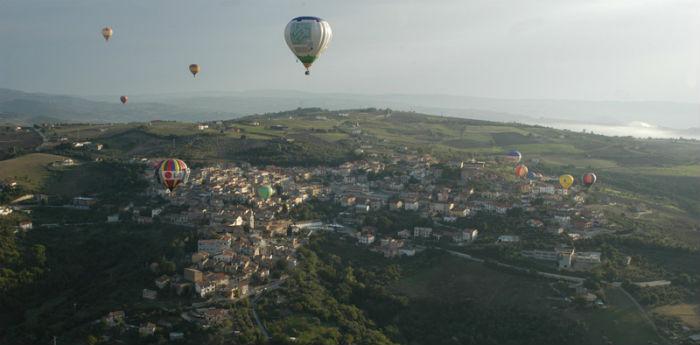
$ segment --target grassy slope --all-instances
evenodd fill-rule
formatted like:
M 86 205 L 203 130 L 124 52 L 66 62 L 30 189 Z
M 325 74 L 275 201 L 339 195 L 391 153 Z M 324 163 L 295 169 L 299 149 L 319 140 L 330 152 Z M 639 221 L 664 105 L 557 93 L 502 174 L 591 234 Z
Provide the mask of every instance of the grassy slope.
M 547 281 L 537 280 L 529 277 L 507 274 L 486 267 L 481 264 L 469 262 L 462 259 L 448 257 L 438 264 L 413 272 L 410 276 L 399 281 L 394 288 L 398 291 L 412 298 L 435 298 L 450 301 L 470 299 L 488 306 L 502 306 L 515 305 L 541 312 L 549 312 L 553 305 L 549 297 L 558 297 Z M 626 345 L 645 344 L 651 341 L 660 341 L 656 335 L 629 299 L 617 289 L 607 289 L 606 293 L 608 305 L 608 309 L 577 310 L 570 308 L 565 311 L 566 315 L 574 319 L 582 321 L 588 325 L 592 344 L 604 344 L 603 336 L 606 336 L 616 344 Z
M 64 160 L 65 157 L 50 154 L 38 153 L 32 153 L 17 158 L 0 161 L 0 179 L 16 179 L 21 184 L 30 189 L 35 190 L 39 188 L 45 184 L 46 180 L 50 175 L 48 167 L 51 163 Z

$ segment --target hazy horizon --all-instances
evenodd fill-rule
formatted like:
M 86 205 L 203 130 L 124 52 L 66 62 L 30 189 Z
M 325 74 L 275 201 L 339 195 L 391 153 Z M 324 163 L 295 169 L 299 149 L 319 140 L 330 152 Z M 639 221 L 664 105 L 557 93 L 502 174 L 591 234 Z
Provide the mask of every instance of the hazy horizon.
M 514 2 L 445 0 L 438 4 L 418 1 L 363 0 L 350 3 L 338 1 L 215 1 L 194 6 L 186 1 L 103 1 L 77 0 L 69 2 L 5 0 L 0 5 L 0 87 L 36 92 L 82 96 L 100 95 L 226 92 L 253 90 L 279 90 L 376 95 L 399 94 L 447 95 L 507 99 L 700 102 L 698 83 L 700 52 L 700 3 L 692 0 L 635 0 L 578 2 L 529 0 Z M 297 15 L 318 15 L 329 21 L 335 33 L 332 43 L 313 68 L 309 79 L 283 42 L 282 31 L 288 20 Z M 114 37 L 105 44 L 98 31 L 106 25 L 114 27 Z M 188 63 L 199 63 L 203 69 L 196 80 L 186 71 Z

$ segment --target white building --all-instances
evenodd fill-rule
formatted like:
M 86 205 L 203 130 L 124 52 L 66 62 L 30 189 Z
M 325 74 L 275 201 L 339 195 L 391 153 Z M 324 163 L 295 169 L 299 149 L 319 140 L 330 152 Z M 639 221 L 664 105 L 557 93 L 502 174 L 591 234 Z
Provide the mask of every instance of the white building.
M 433 228 L 425 227 L 414 227 L 414 237 L 426 238 L 430 238 L 432 233 Z

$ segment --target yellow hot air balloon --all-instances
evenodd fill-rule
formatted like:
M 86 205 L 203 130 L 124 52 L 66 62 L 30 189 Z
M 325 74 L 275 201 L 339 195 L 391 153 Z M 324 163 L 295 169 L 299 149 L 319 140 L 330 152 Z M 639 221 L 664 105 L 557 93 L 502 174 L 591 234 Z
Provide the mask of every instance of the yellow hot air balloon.
M 190 65 L 189 66 L 189 71 L 196 77 L 200 70 L 200 68 L 198 64 L 192 64 Z
M 567 189 L 572 186 L 574 182 L 574 178 L 573 176 L 569 174 L 564 174 L 566 175 L 561 175 L 559 178 L 560 185 L 561 185 L 563 189 Z
M 102 37 L 103 36 L 106 42 L 107 41 L 111 38 L 111 37 L 113 34 L 113 29 L 110 27 L 106 27 L 101 30 Z

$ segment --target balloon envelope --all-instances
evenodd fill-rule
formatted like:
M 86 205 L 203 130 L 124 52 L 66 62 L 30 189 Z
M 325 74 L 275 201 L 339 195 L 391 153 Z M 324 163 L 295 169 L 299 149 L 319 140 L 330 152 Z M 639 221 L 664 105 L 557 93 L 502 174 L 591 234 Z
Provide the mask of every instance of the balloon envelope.
M 121 96 L 120 99 L 121 103 L 126 104 L 128 100 L 128 97 L 126 96 Z
M 508 152 L 505 157 L 506 160 L 511 162 L 518 163 L 520 162 L 522 158 L 522 154 L 518 151 L 517 150 L 513 150 L 509 152 Z
M 106 27 L 101 30 L 101 33 L 106 42 L 107 41 L 111 38 L 112 34 L 113 36 L 113 32 L 112 28 L 108 27 Z
M 286 43 L 292 52 L 303 64 L 307 70 L 307 74 L 310 67 L 318 57 L 322 53 L 326 50 L 332 37 L 332 31 L 328 22 L 318 17 L 307 16 L 303 16 L 292 19 L 287 25 L 284 34 Z
M 516 176 L 521 178 L 527 176 L 528 172 L 528 168 L 524 165 L 522 164 L 520 164 L 516 166 L 514 170 Z
M 189 71 L 195 76 L 199 73 L 200 69 L 199 65 L 197 64 L 191 64 L 189 67 Z
M 567 189 L 572 186 L 574 182 L 574 178 L 572 175 L 566 174 L 565 175 L 561 175 L 559 178 L 560 186 L 561 184 L 562 188 Z
M 269 185 L 266 185 L 258 187 L 257 191 L 258 197 L 264 201 L 269 199 L 274 193 L 274 189 L 270 186 Z
M 171 191 L 181 184 L 187 183 L 190 175 L 190 170 L 184 161 L 177 159 L 167 159 L 160 162 L 156 168 L 155 175 L 158 182 Z
M 584 186 L 589 187 L 593 185 L 597 181 L 597 177 L 593 172 L 589 172 L 589 173 L 584 174 L 582 178 L 582 182 Z

